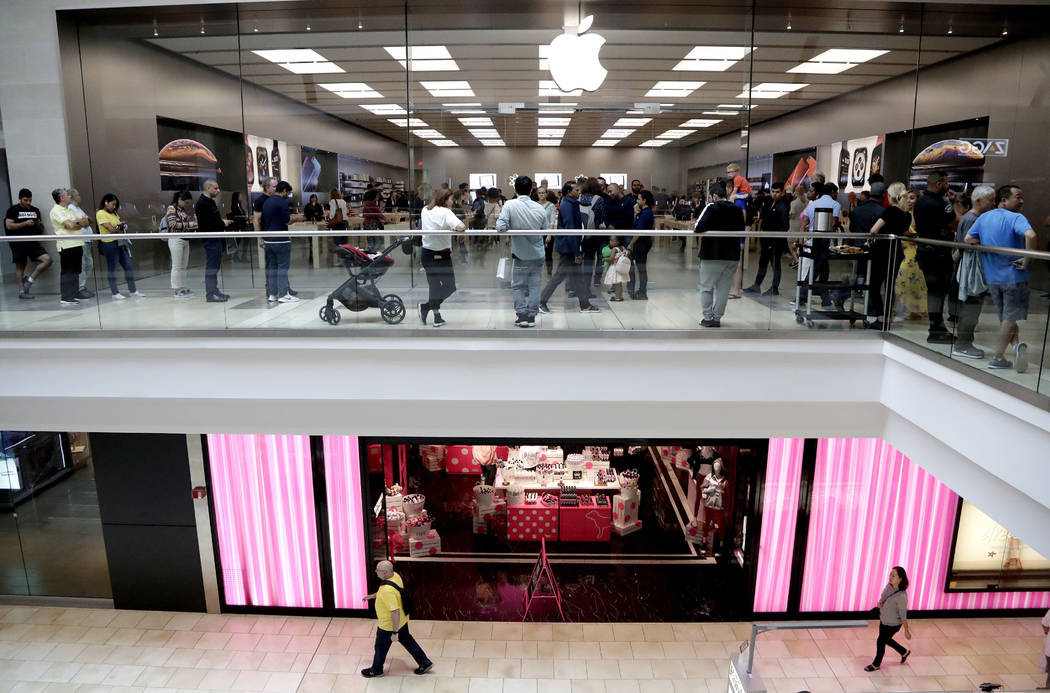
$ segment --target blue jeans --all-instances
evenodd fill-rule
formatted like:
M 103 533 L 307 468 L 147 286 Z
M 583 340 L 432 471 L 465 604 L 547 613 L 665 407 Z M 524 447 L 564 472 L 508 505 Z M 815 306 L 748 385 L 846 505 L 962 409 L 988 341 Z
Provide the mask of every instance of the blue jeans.
M 289 287 L 288 275 L 291 258 L 291 243 L 265 243 L 266 275 L 266 284 L 269 295 L 275 295 L 279 298 L 287 294 Z
M 512 262 L 512 274 L 511 289 L 514 302 L 515 312 L 519 317 L 535 318 L 538 312 L 542 279 L 542 274 L 545 261 L 543 257 L 531 260 L 522 260 L 515 257 Z
M 224 245 L 223 239 L 206 239 L 201 242 L 206 254 L 205 267 L 205 289 L 206 295 L 215 295 L 219 294 L 218 283 L 218 274 L 220 270 Z
M 129 292 L 134 293 L 136 289 L 131 258 L 127 247 L 121 247 L 118 241 L 103 242 L 99 244 L 107 264 L 107 278 L 112 294 L 119 293 L 116 275 L 116 269 L 118 265 L 124 269 Z

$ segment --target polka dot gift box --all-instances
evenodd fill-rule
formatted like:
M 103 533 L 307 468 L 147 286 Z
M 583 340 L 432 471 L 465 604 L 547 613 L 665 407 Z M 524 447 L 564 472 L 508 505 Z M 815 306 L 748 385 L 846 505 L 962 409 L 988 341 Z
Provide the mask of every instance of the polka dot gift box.
M 413 538 L 409 540 L 409 555 L 414 558 L 432 556 L 441 552 L 441 539 L 438 533 L 434 530 L 429 530 L 425 536 L 420 538 Z
M 639 513 L 640 499 L 636 497 L 630 497 L 618 494 L 612 497 L 612 521 L 625 526 L 633 523 L 639 519 Z
M 445 466 L 445 471 L 450 474 L 468 474 L 479 475 L 481 472 L 481 464 L 474 459 L 473 450 L 473 446 L 469 445 L 451 445 L 446 447 Z
M 537 541 L 544 539 L 551 541 L 558 541 L 558 507 L 548 507 L 538 504 L 508 506 L 508 539 L 512 541 Z

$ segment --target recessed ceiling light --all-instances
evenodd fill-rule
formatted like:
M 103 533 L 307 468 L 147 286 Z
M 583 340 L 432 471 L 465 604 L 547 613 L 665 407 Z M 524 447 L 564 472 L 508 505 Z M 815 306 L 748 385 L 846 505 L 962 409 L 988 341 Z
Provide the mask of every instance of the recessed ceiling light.
M 592 147 L 610 147 L 614 146 L 619 143 L 620 139 L 600 139 L 595 141 L 592 145 Z
M 278 64 L 283 68 L 296 74 L 332 74 L 345 72 L 341 67 L 329 61 L 312 49 L 277 49 L 273 50 L 256 50 L 252 52 L 267 60 Z
M 549 71 L 549 57 L 550 47 L 548 43 L 547 45 L 538 45 L 538 58 L 539 56 L 538 67 L 539 71 L 544 72 Z
M 659 147 L 667 144 L 672 140 L 662 139 L 655 139 L 653 140 L 649 140 L 642 143 L 637 146 L 644 147 Z
M 459 145 L 453 141 L 448 139 L 436 139 L 430 141 L 430 144 L 440 147 L 458 147 Z
M 432 96 L 437 97 L 475 96 L 475 94 L 467 81 L 421 81 L 420 85 L 429 92 Z
M 539 128 L 536 135 L 540 138 L 560 138 L 564 136 L 565 128 Z
M 421 129 L 412 131 L 412 134 L 425 139 L 443 139 L 446 137 L 434 129 Z
M 408 52 L 411 60 L 411 70 L 420 72 L 435 71 L 456 71 L 460 69 L 457 63 L 452 58 L 446 46 L 412 46 Z M 391 56 L 400 63 L 402 67 L 407 69 L 406 51 L 404 46 L 384 47 Z
M 691 119 L 681 123 L 679 127 L 684 128 L 702 128 L 709 127 L 721 122 L 723 121 L 719 119 Z
M 500 139 L 500 136 L 497 130 L 493 128 L 472 128 L 468 130 L 475 138 L 480 140 L 485 139 Z
M 392 123 L 400 127 L 426 128 L 429 127 L 425 122 L 417 118 L 402 118 L 398 119 L 387 119 Z
M 296 74 L 326 74 L 345 73 L 344 69 L 333 63 L 329 62 L 316 62 L 314 63 L 279 63 L 280 67 Z
M 739 112 L 734 110 L 713 110 L 711 111 L 702 111 L 702 114 L 707 115 L 713 115 L 734 116 L 739 114 Z
M 647 97 L 687 97 L 706 83 L 704 82 L 672 81 L 659 81 L 644 95 Z
M 373 89 L 365 83 L 323 83 L 318 86 L 335 93 L 342 98 L 349 99 L 383 98 L 381 94 Z
M 676 71 L 725 71 L 734 65 L 751 51 L 751 48 L 724 46 L 696 46 L 672 69 Z
M 610 128 L 605 131 L 602 136 L 602 139 L 621 139 L 630 136 L 634 131 L 634 129 L 622 129 Z
M 809 86 L 807 83 L 772 83 L 766 82 L 754 86 L 748 89 L 749 85 L 745 85 L 744 91 L 736 97 L 738 98 L 759 98 L 770 99 L 779 98 L 787 94 Z
M 551 117 L 539 117 L 537 120 L 537 124 L 542 127 L 561 126 L 567 126 L 571 123 L 571 118 Z
M 561 139 L 542 139 L 537 141 L 537 146 L 546 146 L 555 147 L 561 145 Z
M 481 109 L 453 109 L 448 111 L 449 114 L 460 115 L 483 114 L 487 111 Z
M 561 91 L 553 80 L 539 80 L 538 85 L 538 96 L 562 96 L 567 95 L 578 96 L 582 94 L 582 89 L 575 90 L 568 92 Z
M 661 139 L 679 139 L 687 136 L 693 134 L 696 130 L 676 129 L 670 129 L 656 136 Z
M 625 111 L 626 115 L 641 115 L 645 113 L 645 111 L 640 109 L 631 109 L 633 110 L 629 110 Z
M 642 126 L 650 122 L 653 118 L 620 118 L 615 122 L 613 127 L 637 127 Z
M 742 109 L 746 107 L 742 104 L 719 104 L 716 108 L 723 109 Z M 757 107 L 756 105 L 751 105 L 749 106 L 752 110 Z
M 397 104 L 360 104 L 360 107 L 371 112 L 376 115 L 402 115 L 407 113 L 403 107 Z
M 884 50 L 846 49 L 829 49 L 809 60 L 788 70 L 789 73 L 827 74 L 837 74 L 889 52 Z
M 457 119 L 465 126 L 470 127 L 484 126 L 492 128 L 493 124 L 491 118 L 487 117 L 475 117 L 471 118 L 461 118 Z
M 506 146 L 503 140 L 499 139 L 485 139 L 480 141 L 483 146 L 490 147 L 490 146 L 497 147 L 502 147 Z

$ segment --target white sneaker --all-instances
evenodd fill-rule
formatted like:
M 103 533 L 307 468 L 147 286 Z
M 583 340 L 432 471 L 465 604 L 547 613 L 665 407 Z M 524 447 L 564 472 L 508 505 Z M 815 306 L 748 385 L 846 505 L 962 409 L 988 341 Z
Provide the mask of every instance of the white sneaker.
M 267 301 L 272 303 L 273 302 L 277 302 L 278 300 L 277 296 L 275 295 L 270 295 L 267 297 Z
M 1024 343 L 1019 343 L 1014 346 L 1015 364 L 1015 368 L 1018 373 L 1022 374 L 1026 372 L 1028 367 L 1028 346 Z
M 143 293 L 139 291 L 136 291 L 129 294 L 132 297 L 139 298 L 143 298 L 147 297 Z
M 119 293 L 113 293 L 112 296 L 113 300 L 121 301 L 126 299 L 126 298 L 123 294 Z
M 278 300 L 278 302 L 283 303 L 290 303 L 299 302 L 300 300 L 299 298 L 290 294 L 285 294 L 287 295 L 281 296 Z

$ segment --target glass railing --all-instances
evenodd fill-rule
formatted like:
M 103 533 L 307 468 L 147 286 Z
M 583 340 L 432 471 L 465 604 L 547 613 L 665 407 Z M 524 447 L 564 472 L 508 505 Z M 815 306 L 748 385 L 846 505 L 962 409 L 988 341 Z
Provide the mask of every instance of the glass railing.
M 370 237 L 365 230 L 327 231 L 310 224 L 294 225 L 289 232 L 139 234 L 76 236 L 93 260 L 91 269 L 67 280 L 62 297 L 62 269 L 55 236 L 3 237 L 4 244 L 42 242 L 53 263 L 41 272 L 31 247 L 8 246 L 28 260 L 26 273 L 37 275 L 27 293 L 9 273 L 0 302 L 0 331 L 13 332 L 128 330 L 313 330 L 322 335 L 407 330 L 484 331 L 495 334 L 578 331 L 803 332 L 832 336 L 889 333 L 1034 391 L 1050 393 L 1050 383 L 1040 382 L 1046 355 L 1049 253 L 973 246 L 884 235 L 814 234 L 802 240 L 788 233 L 748 232 L 691 233 L 692 222 L 658 218 L 658 231 L 622 231 L 630 262 L 621 261 L 607 230 L 584 238 L 580 255 L 565 231 L 452 232 L 449 252 L 429 237 L 423 246 L 413 220 L 403 214 Z M 959 267 L 977 277 L 965 258 L 992 258 L 993 272 L 1010 276 L 1011 260 L 1024 257 L 1030 277 L 1027 287 L 977 286 L 959 300 Z M 219 266 L 216 272 L 208 271 L 208 254 Z M 702 240 L 708 259 L 697 258 Z M 717 257 L 731 258 L 743 248 L 741 262 Z

